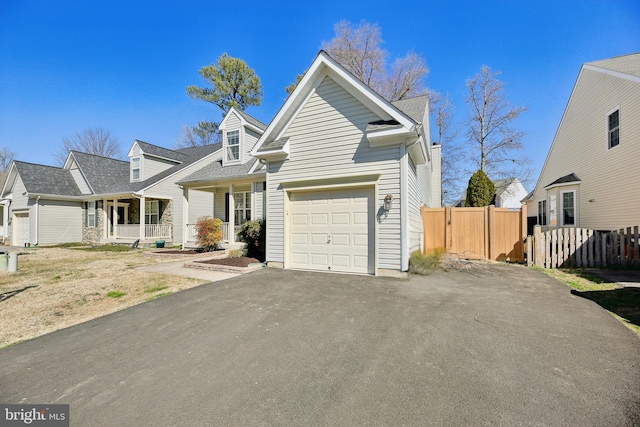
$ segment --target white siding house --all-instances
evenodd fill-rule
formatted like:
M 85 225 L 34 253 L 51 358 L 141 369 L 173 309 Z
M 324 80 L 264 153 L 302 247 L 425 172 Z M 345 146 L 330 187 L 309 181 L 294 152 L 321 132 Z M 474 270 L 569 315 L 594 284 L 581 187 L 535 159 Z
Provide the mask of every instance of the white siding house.
M 640 158 L 640 53 L 583 64 L 534 191 L 527 200 L 528 211 L 532 221 L 546 228 L 567 227 L 575 226 L 599 230 L 610 230 L 640 225 L 640 199 L 637 188 L 640 177 L 638 162 Z
M 439 150 L 431 150 L 428 128 L 423 127 L 428 110 L 427 97 L 413 101 L 422 107 L 420 117 L 415 119 L 385 100 L 349 73 L 324 52 L 320 53 L 295 90 L 259 140 L 252 154 L 267 163 L 267 261 L 272 265 L 310 270 L 389 274 L 407 271 L 410 251 L 420 248 L 422 223 L 419 219 L 421 205 L 440 206 L 439 185 L 432 185 L 431 174 L 439 174 L 440 165 Z

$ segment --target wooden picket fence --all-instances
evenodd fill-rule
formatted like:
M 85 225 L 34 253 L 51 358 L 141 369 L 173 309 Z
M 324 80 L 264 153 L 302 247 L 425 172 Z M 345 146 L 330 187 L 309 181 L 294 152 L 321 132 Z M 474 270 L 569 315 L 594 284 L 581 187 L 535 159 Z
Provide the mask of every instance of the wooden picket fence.
M 533 265 L 548 268 L 591 267 L 632 266 L 640 266 L 639 230 L 638 226 L 612 231 L 605 232 L 579 228 L 564 228 L 542 231 L 540 226 L 534 226 L 534 236 L 528 236 L 526 241 L 527 253 L 527 265 Z

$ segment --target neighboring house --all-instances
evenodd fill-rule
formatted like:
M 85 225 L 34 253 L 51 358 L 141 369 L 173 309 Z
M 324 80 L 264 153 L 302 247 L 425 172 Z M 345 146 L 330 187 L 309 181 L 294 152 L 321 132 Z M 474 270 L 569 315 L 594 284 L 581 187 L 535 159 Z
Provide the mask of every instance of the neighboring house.
M 493 181 L 496 188 L 496 190 L 492 204 L 496 207 L 515 209 L 521 209 L 522 205 L 522 199 L 526 197 L 528 193 L 521 181 L 517 178 L 509 178 L 507 179 L 500 179 Z M 454 205 L 454 207 L 466 207 L 466 196 L 463 196 Z M 464 194 L 466 195 L 466 188 Z
M 530 222 L 542 225 L 543 229 L 574 226 L 599 230 L 611 230 L 640 225 L 640 195 L 638 188 L 640 177 L 640 79 L 640 53 L 583 64 L 534 191 L 526 199 Z
M 173 225 L 182 223 L 182 191 L 174 183 L 212 161 L 221 154 L 221 145 L 217 145 L 171 150 L 136 140 L 129 152 L 129 162 L 79 152 L 71 151 L 63 167 L 55 167 L 16 161 L 12 163 L 5 183 L 0 194 L 0 204 L 4 204 L 11 243 L 18 246 L 72 242 L 132 242 L 139 239 L 143 242 L 152 242 L 160 239 L 182 241 L 182 228 Z M 207 206 L 204 211 L 209 212 L 214 200 L 207 193 L 198 195 L 199 203 Z

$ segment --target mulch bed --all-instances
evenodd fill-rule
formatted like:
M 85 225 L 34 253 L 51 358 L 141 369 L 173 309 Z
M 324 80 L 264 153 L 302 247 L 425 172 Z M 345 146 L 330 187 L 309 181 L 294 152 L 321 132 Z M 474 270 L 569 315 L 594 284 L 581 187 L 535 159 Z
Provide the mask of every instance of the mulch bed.
M 238 267 L 248 267 L 252 263 L 260 263 L 259 259 L 247 257 L 237 257 L 235 258 L 229 258 L 217 259 L 201 261 L 197 261 L 198 263 L 211 264 L 224 265 Z
M 158 254 L 179 255 L 191 255 L 202 254 L 206 252 L 199 250 L 162 250 L 160 251 L 156 251 L 153 253 Z M 207 253 L 214 254 L 217 252 L 221 252 L 222 250 L 218 251 L 214 251 L 210 252 Z

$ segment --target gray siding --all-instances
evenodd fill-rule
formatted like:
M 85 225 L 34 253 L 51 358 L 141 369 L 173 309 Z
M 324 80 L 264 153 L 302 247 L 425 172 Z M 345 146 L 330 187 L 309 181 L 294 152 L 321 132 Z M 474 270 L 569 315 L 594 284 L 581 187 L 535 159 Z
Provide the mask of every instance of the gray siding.
M 196 190 L 189 190 L 189 214 L 188 223 L 193 223 L 197 222 L 197 219 L 204 216 L 213 216 L 214 206 L 214 202 L 213 193 L 211 192 Z
M 141 160 L 142 163 L 141 180 L 144 180 L 152 177 L 176 165 L 176 163 L 164 160 L 151 157 L 144 156 Z
M 244 127 L 243 159 L 243 163 L 245 163 L 253 158 L 250 154 L 251 151 L 260 137 L 260 135 L 249 129 L 245 128 Z
M 347 174 L 380 174 L 375 202 L 376 210 L 383 205 L 385 194 L 393 194 L 394 206 L 387 217 L 378 216 L 378 268 L 401 270 L 400 249 L 400 206 L 401 201 L 400 180 L 400 148 L 396 146 L 371 149 L 364 133 L 367 123 L 380 119 L 328 76 L 327 76 L 283 135 L 290 138 L 290 160 L 270 162 L 267 177 L 269 200 L 267 206 L 267 261 L 284 262 L 284 193 L 280 182 L 322 178 L 340 178 Z
M 574 173 L 582 180 L 577 196 L 578 226 L 593 229 L 616 229 L 640 224 L 640 199 L 637 195 L 637 184 L 640 180 L 640 169 L 638 162 L 640 155 L 640 83 L 584 68 L 574 90 L 537 185 L 533 201 L 528 204 L 528 216 L 535 216 L 537 212 L 537 203 L 549 196 L 544 187 L 562 176 Z M 620 112 L 620 145 L 608 150 L 607 125 L 608 115 L 618 108 Z M 562 187 L 552 190 L 559 195 Z
M 416 250 L 420 250 L 420 244 L 423 234 L 423 228 L 421 214 L 421 208 L 422 204 L 421 195 L 422 192 L 420 187 L 425 187 L 419 183 L 418 176 L 418 167 L 410 160 L 407 154 L 408 167 L 407 168 L 407 180 L 409 229 L 409 254 Z
M 82 242 L 82 203 L 78 202 L 45 200 L 41 199 L 38 203 L 38 244 L 53 244 L 69 242 Z M 30 228 L 31 242 L 35 242 L 36 223 L 35 205 L 31 210 L 30 215 Z
M 71 174 L 82 194 L 89 194 L 92 192 L 91 191 L 86 181 L 82 175 L 78 167 L 74 164 L 70 171 Z
M 227 132 L 238 130 L 239 132 L 239 142 L 240 162 L 244 163 L 246 161 L 244 159 L 245 151 L 243 148 L 245 138 L 240 118 L 236 114 L 232 114 L 226 118 L 225 127 L 223 134 L 223 164 L 226 164 L 227 158 Z M 237 164 L 237 161 L 233 161 L 232 164 Z
M 29 207 L 29 200 L 27 196 L 22 194 L 26 192 L 26 188 L 20 176 L 17 174 L 15 182 L 13 187 L 12 196 L 11 208 L 12 210 L 25 208 Z

